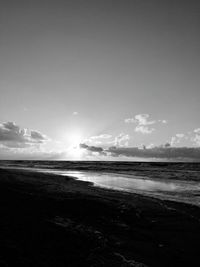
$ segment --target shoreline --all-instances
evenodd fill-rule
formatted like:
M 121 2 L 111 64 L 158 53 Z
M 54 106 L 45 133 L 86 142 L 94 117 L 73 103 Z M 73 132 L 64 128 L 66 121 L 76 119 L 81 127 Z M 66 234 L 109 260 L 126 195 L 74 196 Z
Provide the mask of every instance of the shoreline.
M 0 258 L 1 266 L 13 266 L 17 264 L 24 266 L 131 266 L 191 266 L 200 262 L 198 255 L 198 248 L 200 244 L 200 209 L 193 205 L 157 199 L 132 193 L 94 187 L 89 183 L 74 179 L 70 177 L 16 170 L 6 170 L 0 168 L 1 226 L 3 237 L 1 241 L 2 254 Z
M 181 193 L 174 191 L 169 191 L 161 190 L 161 192 L 154 190 L 151 191 L 138 189 L 128 189 L 117 187 L 111 186 L 96 182 L 91 180 L 92 181 L 85 180 L 78 177 L 75 170 L 59 170 L 55 169 L 53 170 L 49 169 L 25 167 L 24 168 L 20 167 L 14 167 L 14 166 L 10 168 L 5 166 L 0 166 L 0 170 L 1 169 L 34 173 L 38 173 L 50 175 L 61 176 L 71 178 L 78 181 L 87 183 L 96 188 L 99 188 L 104 190 L 115 191 L 119 193 L 135 194 L 148 197 L 157 199 L 162 201 L 169 201 L 186 204 L 198 207 L 200 207 L 200 200 L 195 198 L 191 200 L 193 196 L 192 195 L 183 197 L 184 196 L 177 195 Z M 146 175 L 140 176 L 142 175 L 125 175 L 125 173 L 101 172 L 101 175 L 110 175 L 124 179 L 133 179 L 143 180 L 147 181 L 160 182 L 164 184 L 173 184 L 178 187 L 183 186 L 183 184 L 187 185 L 187 183 L 191 183 L 193 187 L 196 186 L 196 181 L 191 180 L 187 181 L 185 180 L 179 181 L 181 180 L 168 179 L 168 178 L 163 181 L 162 177 L 154 179 Z M 84 174 L 87 173 L 91 176 L 97 174 L 98 172 L 87 170 L 81 171 L 77 171 Z M 71 172 L 71 174 L 66 173 L 69 172 Z M 165 191 L 165 194 L 161 193 Z M 196 197 L 195 193 L 193 197 Z M 72 173 L 75 172 L 75 174 Z

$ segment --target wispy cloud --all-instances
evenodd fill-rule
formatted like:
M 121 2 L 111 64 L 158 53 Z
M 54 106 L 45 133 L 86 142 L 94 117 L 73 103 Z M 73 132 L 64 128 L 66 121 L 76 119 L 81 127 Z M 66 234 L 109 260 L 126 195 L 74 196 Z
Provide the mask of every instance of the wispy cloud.
M 168 122 L 167 120 L 158 120 L 158 122 L 165 124 L 169 123 Z
M 151 125 L 156 123 L 156 121 L 154 120 L 151 121 L 149 120 L 150 116 L 149 114 L 139 114 L 135 116 L 135 118 L 139 125 Z
M 200 146 L 200 135 L 196 135 L 193 139 L 193 141 L 194 141 L 196 145 Z
M 200 128 L 198 128 L 194 130 L 194 133 L 200 134 Z
M 151 125 L 156 123 L 156 120 L 149 120 L 150 116 L 149 114 L 138 114 L 133 117 L 135 118 L 127 118 L 125 119 L 125 123 L 137 123 L 139 125 Z M 159 122 L 162 120 L 158 120 Z
M 127 134 L 121 133 L 117 136 L 116 136 L 113 142 L 113 145 L 121 147 L 119 146 L 128 146 L 128 142 L 130 138 L 131 137 Z
M 185 137 L 186 139 L 186 135 L 182 133 L 177 133 L 176 135 L 171 138 L 170 144 L 171 146 L 175 146 L 181 143 L 181 142 Z
M 165 124 L 168 122 L 165 120 L 150 120 L 150 115 L 148 114 L 138 114 L 131 118 L 126 118 L 125 121 L 124 119 L 125 123 L 132 123 L 136 124 L 135 131 L 143 134 L 150 134 L 155 131 L 155 128 L 152 127 L 152 125 L 156 125 L 154 124 L 159 123 Z
M 200 146 L 200 128 L 197 128 L 192 131 L 191 131 L 184 133 L 178 133 L 174 136 L 172 137 L 170 142 L 171 146 L 185 146 L 186 141 L 188 145 L 191 146 Z
M 127 118 L 123 121 L 126 123 L 136 123 L 137 122 L 135 118 Z
M 112 135 L 108 134 L 100 134 L 102 135 L 94 136 L 93 136 L 89 138 L 93 140 L 102 139 L 108 139 L 112 137 Z
M 143 134 L 151 134 L 154 130 L 155 132 L 155 129 L 151 127 L 151 128 L 147 126 L 142 125 L 138 125 L 137 127 L 136 125 L 135 132 L 139 132 Z
M 105 134 L 95 135 L 97 136 L 92 136 L 83 140 L 83 143 L 86 143 L 90 145 L 94 145 L 109 144 L 110 142 L 110 138 L 111 140 L 112 136 L 111 134 L 103 133 Z
M 198 128 L 194 130 L 194 134 L 195 134 L 193 138 L 192 139 L 193 142 L 198 146 L 200 146 L 200 128 Z
M 90 145 L 88 146 L 97 146 L 102 145 L 104 147 L 112 145 L 115 146 L 128 146 L 128 142 L 130 138 L 129 134 L 121 133 L 116 136 L 114 136 L 110 134 L 102 134 L 97 136 L 93 136 L 84 140 L 83 143 L 88 144 Z

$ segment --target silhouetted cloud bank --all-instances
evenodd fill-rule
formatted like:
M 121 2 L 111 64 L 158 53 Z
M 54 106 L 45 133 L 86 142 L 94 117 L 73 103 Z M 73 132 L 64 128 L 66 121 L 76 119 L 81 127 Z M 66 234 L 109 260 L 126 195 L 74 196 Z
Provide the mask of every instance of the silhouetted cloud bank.
M 145 158 L 166 159 L 185 159 L 200 160 L 200 147 L 172 147 L 171 148 L 169 144 L 166 144 L 166 146 L 155 147 L 151 148 L 146 148 L 144 147 L 143 149 L 136 147 L 115 147 L 115 146 L 104 149 L 100 147 L 89 146 L 85 144 L 80 144 L 80 148 L 85 149 L 89 151 L 93 151 L 102 153 L 107 156 L 118 157 L 130 157 Z
M 80 146 L 79 144 L 80 148 L 85 149 L 88 151 L 92 152 L 96 152 L 101 153 L 104 151 L 102 147 L 93 146 L 89 146 L 85 144 L 80 144 Z

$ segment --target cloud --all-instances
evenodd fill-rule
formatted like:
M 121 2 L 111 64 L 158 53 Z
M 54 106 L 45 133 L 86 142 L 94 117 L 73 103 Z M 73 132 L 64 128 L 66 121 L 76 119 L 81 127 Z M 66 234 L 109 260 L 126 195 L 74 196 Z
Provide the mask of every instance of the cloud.
M 145 148 L 150 149 L 154 148 L 156 146 L 152 143 L 146 146 L 145 147 Z M 144 149 L 144 146 L 143 147 Z
M 43 143 L 49 139 L 44 135 L 38 131 L 33 130 L 29 131 L 26 129 L 22 129 L 17 125 L 13 122 L 5 122 L 0 124 L 0 143 L 7 147 L 20 148 L 28 147 L 29 146 Z
M 158 120 L 158 122 L 165 124 L 167 124 L 167 120 Z
M 148 147 L 149 148 L 143 147 L 142 149 L 138 147 L 119 147 L 113 146 L 106 149 L 104 149 L 101 147 L 89 146 L 85 144 L 80 144 L 80 148 L 84 149 L 90 153 L 90 154 L 94 152 L 98 154 L 96 155 L 112 158 L 112 157 L 117 158 L 127 158 L 127 160 L 131 159 L 132 158 L 141 158 L 141 160 L 149 158 L 149 159 L 154 160 L 152 159 L 163 160 L 192 160 L 199 161 L 200 159 L 200 148 L 198 147 L 170 147 L 169 143 L 166 144 L 161 146 L 156 147 L 152 145 Z
M 151 125 L 156 123 L 156 122 L 155 120 L 151 121 L 148 121 L 148 120 L 150 116 L 149 114 L 139 114 L 135 116 L 135 118 L 138 123 L 138 125 Z
M 193 141 L 194 141 L 196 145 L 200 146 L 200 135 L 196 135 L 193 139 Z
M 112 137 L 112 135 L 108 134 L 100 134 L 102 135 L 94 136 L 93 136 L 89 138 L 93 140 L 100 139 L 108 139 Z
M 169 142 L 172 147 L 176 147 L 177 146 L 181 147 L 185 146 L 186 143 L 187 145 L 187 147 L 200 146 L 200 128 L 198 128 L 191 131 L 184 133 L 178 133 L 174 136 L 171 137 L 171 141 Z
M 155 120 L 151 121 L 148 120 L 150 116 L 149 114 L 138 114 L 133 118 L 127 118 L 125 119 L 125 123 L 137 123 L 139 125 L 151 125 L 156 123 L 156 121 Z
M 177 135 L 176 133 L 176 137 L 181 138 L 182 138 L 186 135 L 182 133 L 178 133 Z
M 200 128 L 198 128 L 194 130 L 194 133 L 200 134 Z
M 120 148 L 112 147 L 107 150 L 109 152 L 113 155 L 116 156 L 136 157 L 145 158 L 155 158 L 160 159 L 158 158 L 171 159 L 190 159 L 199 160 L 200 158 L 200 148 L 196 148 L 192 147 L 193 148 L 185 147 L 171 147 L 162 146 L 158 147 L 155 147 L 147 149 L 139 149 L 138 147 Z
M 104 148 L 110 146 L 110 145 L 119 146 L 128 146 L 128 142 L 130 138 L 128 134 L 120 133 L 120 134 L 114 137 L 112 135 L 108 134 L 102 134 L 97 136 L 93 136 L 87 139 L 83 140 L 84 145 L 85 144 L 88 144 L 88 146 L 98 146 L 100 145 L 104 147 Z
M 39 132 L 37 131 L 31 131 L 30 135 L 33 140 L 42 141 L 43 141 L 47 140 L 46 136 L 45 136 Z
M 127 118 L 124 120 L 126 124 L 127 123 L 134 123 L 138 125 L 135 128 L 135 132 L 139 132 L 143 134 L 150 134 L 155 131 L 155 128 L 149 127 L 151 125 L 155 125 L 153 124 L 160 123 L 165 124 L 168 122 L 165 120 L 149 120 L 150 116 L 149 114 L 138 114 L 133 118 Z
M 72 113 L 74 116 L 78 115 L 78 113 L 79 112 L 75 111 Z
M 81 141 L 84 143 L 88 143 L 90 145 L 99 145 L 103 143 L 105 144 L 109 144 L 110 142 L 110 140 L 108 139 L 112 138 L 112 135 L 108 134 L 99 134 L 101 135 L 93 136 L 92 136 Z
M 118 147 L 123 146 L 128 146 L 128 142 L 130 138 L 128 134 L 120 133 L 119 135 L 115 137 L 114 141 L 112 143 L 116 146 L 120 146 Z
M 133 118 L 127 118 L 124 120 L 126 124 L 127 123 L 138 123 L 138 125 L 150 125 L 158 123 L 161 123 L 166 124 L 167 122 L 168 121 L 164 119 L 160 120 L 160 119 L 156 121 L 157 120 L 149 120 L 150 116 L 149 114 L 138 114 Z
M 82 149 L 86 149 L 87 151 L 100 153 L 100 154 L 105 150 L 101 147 L 93 146 L 89 146 L 83 143 L 84 144 L 80 144 L 79 147 Z
M 161 123 L 165 124 L 168 122 L 165 120 L 149 120 L 150 116 L 149 114 L 138 114 L 133 117 L 135 118 L 127 118 L 125 119 L 125 123 L 133 123 L 137 124 L 135 128 L 135 132 L 138 132 L 144 134 L 150 134 L 155 131 L 155 128 L 150 127 L 150 125 L 153 125 L 157 123 Z
M 171 138 L 170 145 L 172 146 L 176 146 L 182 142 L 183 140 L 187 139 L 187 136 L 185 134 L 181 133 L 177 133 L 176 135 Z
M 123 121 L 125 121 L 125 123 L 136 123 L 137 122 L 135 118 L 127 118 Z
M 200 128 L 198 128 L 194 130 L 195 136 L 191 138 L 191 142 L 192 140 L 196 145 L 200 146 Z
M 114 160 L 127 160 L 139 160 L 139 159 L 143 160 L 147 159 L 152 160 L 164 160 L 169 161 L 167 160 L 178 161 L 200 161 L 200 128 L 196 128 L 193 132 L 183 133 L 178 133 L 172 137 L 170 142 L 165 143 L 164 145 L 156 146 L 152 144 L 148 146 L 136 147 L 129 147 L 128 142 L 130 138 L 129 135 L 122 133 L 120 135 L 116 136 L 114 140 L 109 145 L 113 145 L 106 149 L 104 145 L 102 147 L 92 147 L 85 144 L 81 146 L 87 150 L 85 151 L 93 151 L 98 152 L 98 156 L 104 156 L 104 160 L 106 158 Z M 139 131 L 152 131 L 153 128 L 148 128 L 149 123 L 146 125 L 137 125 Z M 190 146 L 184 146 L 181 144 L 185 144 L 186 140 Z M 198 146 L 199 147 L 194 147 L 194 143 Z
M 150 128 L 146 126 L 140 125 L 138 125 L 137 127 L 136 125 L 135 132 L 141 132 L 143 134 L 150 134 L 154 131 L 156 130 L 154 128 Z

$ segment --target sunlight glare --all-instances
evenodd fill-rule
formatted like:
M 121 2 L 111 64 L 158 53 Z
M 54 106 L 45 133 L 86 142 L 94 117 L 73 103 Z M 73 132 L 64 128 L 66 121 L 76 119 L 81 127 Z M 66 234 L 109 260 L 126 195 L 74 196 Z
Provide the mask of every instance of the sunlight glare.
M 70 146 L 76 147 L 79 146 L 80 142 L 81 144 L 81 135 L 77 133 L 73 133 L 68 137 L 69 139 Z
M 81 134 L 74 132 L 71 133 L 71 134 L 67 136 L 67 142 L 69 143 L 68 154 L 74 159 L 81 159 L 81 157 L 83 154 L 83 148 L 82 150 L 79 146 L 82 140 L 82 138 Z

